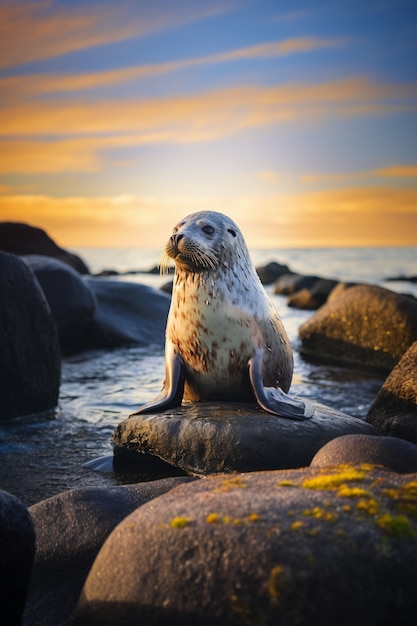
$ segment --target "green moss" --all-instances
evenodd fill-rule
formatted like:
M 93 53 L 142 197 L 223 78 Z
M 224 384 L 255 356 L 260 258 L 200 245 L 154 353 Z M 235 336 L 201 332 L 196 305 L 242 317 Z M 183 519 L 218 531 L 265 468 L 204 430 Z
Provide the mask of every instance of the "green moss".
M 173 518 L 170 523 L 170 527 L 175 529 L 179 528 L 183 528 L 190 524 L 191 520 L 189 518 L 183 517 L 178 516 Z
M 385 513 L 378 518 L 377 521 L 378 526 L 389 533 L 389 534 L 401 539 L 406 538 L 417 537 L 417 533 L 414 529 L 408 517 L 404 515 L 396 515 Z
M 276 601 L 280 600 L 287 584 L 288 578 L 288 574 L 283 566 L 279 565 L 273 567 L 270 573 L 268 583 L 268 590 L 270 598 Z
M 356 505 L 356 509 L 361 512 L 367 513 L 369 515 L 373 517 L 377 515 L 379 511 L 379 507 L 378 503 L 375 499 L 371 498 L 361 498 Z
M 331 522 L 337 521 L 338 517 L 339 517 L 337 513 L 333 511 L 326 510 L 320 507 L 315 507 L 312 509 L 305 509 L 302 514 L 306 517 L 313 517 L 316 519 L 320 519 L 324 521 Z
M 325 474 L 318 475 L 312 478 L 306 479 L 302 482 L 302 487 L 309 489 L 316 489 L 321 490 L 334 489 L 346 483 L 360 481 L 364 479 L 366 475 L 364 470 L 353 467 L 349 467 L 335 473 Z
M 372 494 L 368 491 L 362 488 L 358 487 L 350 487 L 346 484 L 342 484 L 339 488 L 336 495 L 340 497 L 355 498 L 363 497 L 367 498 L 371 498 Z
M 240 488 L 241 489 L 247 488 L 247 483 L 245 483 L 241 476 L 233 476 L 233 477 L 222 480 L 219 486 L 214 489 L 214 493 L 221 493 L 228 492 L 234 489 Z

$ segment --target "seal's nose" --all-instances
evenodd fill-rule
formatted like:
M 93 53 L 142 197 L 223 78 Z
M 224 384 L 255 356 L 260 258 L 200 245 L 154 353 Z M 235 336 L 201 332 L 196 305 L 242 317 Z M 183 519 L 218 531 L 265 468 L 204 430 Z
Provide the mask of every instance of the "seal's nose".
M 180 241 L 183 237 L 185 235 L 176 233 L 171 236 L 171 241 L 174 246 L 178 246 L 178 245 Z

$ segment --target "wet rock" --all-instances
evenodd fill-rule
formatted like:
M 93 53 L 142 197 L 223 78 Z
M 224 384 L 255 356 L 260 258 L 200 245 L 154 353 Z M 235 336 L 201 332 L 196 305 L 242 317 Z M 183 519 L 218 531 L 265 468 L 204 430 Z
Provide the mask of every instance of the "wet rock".
M 0 252 L 0 414 L 0 420 L 39 413 L 53 411 L 57 404 L 60 380 L 60 351 L 56 327 L 47 302 L 40 286 L 33 273 L 24 262 L 14 255 Z
M 88 277 L 84 280 L 95 296 L 98 303 L 89 332 L 89 347 L 96 348 L 113 347 L 130 344 L 149 345 L 164 345 L 166 323 L 170 302 L 169 296 L 151 287 L 141 284 Z
M 338 298 L 326 303 L 300 327 L 299 334 L 302 344 L 301 349 L 303 354 L 332 361 L 376 368 L 387 371 L 391 370 L 411 344 L 417 339 L 417 303 L 413 300 L 376 286 L 359 285 L 345 290 Z
M 61 248 L 50 238 L 44 230 L 29 225 L 24 223 L 12 222 L 0 222 L 0 250 L 12 253 L 18 255 L 37 255 L 53 257 L 67 264 L 82 274 L 88 274 L 89 270 L 87 266 L 80 257 Z
M 34 505 L 29 510 L 34 522 L 37 540 L 37 551 L 24 619 L 24 625 L 60 626 L 68 624 L 77 602 L 89 570 L 100 548 L 113 529 L 129 514 L 145 502 L 157 497 L 190 478 L 175 478 L 134 485 L 104 488 L 94 487 L 73 490 L 65 492 Z
M 324 626 L 391 626 L 397 624 L 412 626 L 417 608 L 417 522 L 414 514 L 417 494 L 417 474 L 403 475 L 359 466 L 323 471 L 312 469 L 216 476 L 181 486 L 136 510 L 115 529 L 102 547 L 87 578 L 73 623 L 78 626 L 149 624 L 162 625 L 200 626 L 250 624 L 310 626 L 315 623 Z
M 316 276 L 306 276 L 295 273 L 283 274 L 273 285 L 273 293 L 276 295 L 289 295 L 297 292 L 303 289 L 311 289 L 320 278 Z
M 346 290 L 354 286 L 358 286 L 358 283 L 350 282 L 339 282 L 333 289 L 330 293 L 327 300 L 328 303 L 332 302 L 342 296 Z
M 163 284 L 160 288 L 160 290 L 170 295 L 170 296 L 172 295 L 173 285 L 173 280 L 172 280 Z
M 296 292 L 288 297 L 287 303 L 289 307 L 294 307 L 300 309 L 315 310 L 322 306 L 327 300 L 329 295 L 338 283 L 336 280 L 322 278 L 317 280 L 312 286 L 311 288 L 304 288 Z
M 311 467 L 325 467 L 343 464 L 356 464 L 367 463 L 383 466 L 387 469 L 400 473 L 417 473 L 417 446 L 409 442 L 396 437 L 360 435 L 346 435 L 332 440 L 328 443 L 316 454 L 311 463 Z
M 271 262 L 263 266 L 257 267 L 256 271 L 261 281 L 264 285 L 268 285 L 273 283 L 282 275 L 291 273 L 289 268 L 287 265 L 275 262 Z
M 34 255 L 32 256 L 23 256 L 22 260 L 32 269 L 46 297 L 57 327 L 61 351 L 65 355 L 73 353 L 83 349 L 88 339 L 87 335 L 96 306 L 96 300 L 92 292 L 78 272 L 73 269 L 66 264 L 50 257 Z
M 8 626 L 20 626 L 29 584 L 35 550 L 35 535 L 32 520 L 26 508 L 18 499 L 6 492 L 0 490 L 0 589 L 1 617 L 2 623 Z
M 367 421 L 381 429 L 386 434 L 396 436 L 417 444 L 417 341 L 407 351 L 385 381 L 369 410 L 367 417 Z
M 185 405 L 157 414 L 145 414 L 132 417 L 122 422 L 116 427 L 113 437 L 115 460 L 120 463 L 123 459 L 135 466 L 135 456 L 131 452 L 136 451 L 137 463 L 141 462 L 144 455 L 158 458 L 191 474 L 208 474 L 237 471 L 254 471 L 270 469 L 296 468 L 308 465 L 318 450 L 330 440 L 341 435 L 354 433 L 379 434 L 378 430 L 365 422 L 316 403 L 312 403 L 315 408 L 313 417 L 305 421 L 296 421 L 271 415 L 250 404 L 202 402 Z

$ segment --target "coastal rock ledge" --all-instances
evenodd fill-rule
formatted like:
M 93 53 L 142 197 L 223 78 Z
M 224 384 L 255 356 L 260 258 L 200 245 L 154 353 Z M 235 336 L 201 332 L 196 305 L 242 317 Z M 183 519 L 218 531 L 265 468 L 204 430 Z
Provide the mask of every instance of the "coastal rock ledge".
M 313 402 L 314 416 L 306 421 L 296 421 L 271 415 L 250 404 L 203 402 L 189 404 L 157 414 L 142 414 L 123 421 L 116 427 L 113 437 L 115 466 L 139 466 L 150 458 L 160 459 L 182 471 L 194 475 L 204 475 L 226 472 L 297 468 L 309 465 L 315 454 L 330 440 L 346 434 L 361 434 L 376 435 L 381 434 L 377 428 L 361 420 Z

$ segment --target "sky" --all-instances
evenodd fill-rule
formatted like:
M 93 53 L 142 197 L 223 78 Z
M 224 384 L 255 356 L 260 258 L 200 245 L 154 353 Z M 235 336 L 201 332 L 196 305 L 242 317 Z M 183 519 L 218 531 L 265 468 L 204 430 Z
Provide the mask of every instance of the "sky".
M 224 212 L 237 222 L 251 248 L 417 245 L 417 0 L 159 0 L 83 0 L 0 1 L 0 220 L 23 222 L 43 228 L 63 247 L 162 247 L 173 226 L 187 214 L 204 209 Z

